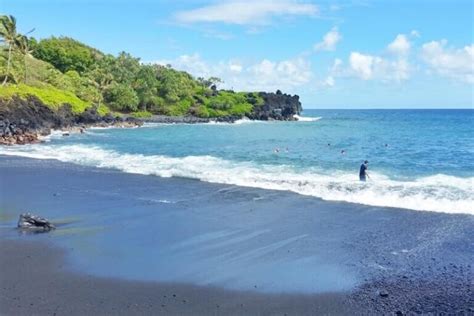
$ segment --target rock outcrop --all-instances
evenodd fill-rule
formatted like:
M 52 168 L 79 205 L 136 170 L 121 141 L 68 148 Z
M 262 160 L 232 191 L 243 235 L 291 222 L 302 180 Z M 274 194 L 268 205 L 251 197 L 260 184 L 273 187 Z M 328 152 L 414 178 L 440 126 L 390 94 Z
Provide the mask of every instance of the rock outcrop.
M 70 105 L 66 104 L 61 107 L 56 111 L 52 110 L 35 97 L 31 97 L 24 99 L 14 97 L 10 100 L 0 100 L 0 145 L 26 144 L 31 143 L 40 142 L 40 136 L 49 135 L 52 129 L 79 129 L 91 126 L 122 126 L 127 127 L 141 125 L 141 121 L 131 118 L 124 119 L 120 117 L 115 117 L 111 115 L 100 116 L 95 108 L 88 108 L 83 113 L 77 114 L 73 113 Z
M 46 232 L 56 228 L 55 227 L 49 220 L 48 220 L 32 214 L 30 213 L 24 213 L 19 216 L 17 227 L 22 230 L 25 230 L 33 232 Z
M 214 118 L 201 118 L 193 116 L 174 117 L 170 116 L 155 116 L 141 120 L 129 117 L 114 116 L 110 114 L 101 117 L 94 106 L 79 114 L 74 114 L 70 105 L 66 104 L 54 111 L 45 105 L 38 99 L 32 96 L 25 99 L 14 97 L 10 100 L 0 100 L 0 145 L 9 145 L 41 142 L 41 136 L 50 134 L 52 129 L 79 130 L 92 126 L 115 126 L 126 127 L 141 126 L 143 122 L 172 123 L 205 123 L 213 121 L 231 123 L 244 117 L 239 115 Z M 254 104 L 252 112 L 248 115 L 248 119 L 259 120 L 283 120 L 288 121 L 295 120 L 295 115 L 299 115 L 302 110 L 298 95 L 283 94 L 279 90 L 275 93 L 259 92 L 260 97 L 264 100 L 263 104 Z
M 260 106 L 256 105 L 253 110 L 249 118 L 256 120 L 284 120 L 288 121 L 297 120 L 293 117 L 300 114 L 302 110 L 301 102 L 299 100 L 299 95 L 294 95 L 284 94 L 279 90 L 275 93 L 260 92 L 259 95 L 264 99 L 264 104 Z

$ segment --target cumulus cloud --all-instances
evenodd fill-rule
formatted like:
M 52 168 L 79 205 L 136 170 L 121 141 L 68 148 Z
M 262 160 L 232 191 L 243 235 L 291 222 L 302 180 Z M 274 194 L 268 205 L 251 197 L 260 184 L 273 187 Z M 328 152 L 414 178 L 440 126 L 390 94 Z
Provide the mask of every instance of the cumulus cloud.
M 357 52 L 351 52 L 349 59 L 349 63 L 352 74 L 364 80 L 370 80 L 379 79 L 383 81 L 396 81 L 398 82 L 409 79 L 410 73 L 410 67 L 406 59 L 402 58 L 393 60 L 386 59 L 381 57 Z
M 408 57 L 411 49 L 411 44 L 405 34 L 398 34 L 394 40 L 387 45 L 387 51 L 391 54 L 379 55 L 362 53 L 357 51 L 351 52 L 348 59 L 348 66 L 342 67 L 342 61 L 338 59 L 335 60 L 330 72 L 333 75 L 359 78 L 363 80 L 380 80 L 386 82 L 401 82 L 410 78 L 412 67 L 408 61 Z
M 342 37 L 335 26 L 329 32 L 325 34 L 322 41 L 314 45 L 314 49 L 317 51 L 331 51 L 335 50 L 337 44 L 342 38 Z
M 350 66 L 356 75 L 362 79 L 367 80 L 372 78 L 376 64 L 381 64 L 381 58 L 369 55 L 365 55 L 358 52 L 351 52 L 349 59 Z
M 221 3 L 218 3 L 191 10 L 177 12 L 174 17 L 177 22 L 186 24 L 199 23 L 221 23 L 243 25 L 257 25 L 270 23 L 274 17 L 303 16 L 314 16 L 320 11 L 316 5 L 293 0 L 266 0 L 258 1 L 232 0 Z
M 273 61 L 268 59 L 264 59 L 255 63 L 244 63 L 238 60 L 229 60 L 213 63 L 206 61 L 198 54 L 183 55 L 173 60 L 161 60 L 152 62 L 163 65 L 170 64 L 177 69 L 186 71 L 197 77 L 205 77 L 216 76 L 220 78 L 224 81 L 220 86 L 223 88 L 233 89 L 238 91 L 243 90 L 247 90 L 272 91 L 280 89 L 290 92 L 296 92 L 295 88 L 309 83 L 312 78 L 311 64 L 305 59 L 300 57 L 292 59 L 277 61 Z
M 229 68 L 231 72 L 236 73 L 241 73 L 243 68 L 241 64 L 239 63 L 234 62 L 230 62 L 229 64 Z
M 392 53 L 403 56 L 408 54 L 410 50 L 411 46 L 411 44 L 407 38 L 407 36 L 403 34 L 398 34 L 394 40 L 394 41 L 389 44 L 388 46 L 388 50 Z
M 441 41 L 432 41 L 422 45 L 421 54 L 421 58 L 430 68 L 432 70 L 440 75 L 465 82 L 474 83 L 474 44 L 468 45 L 462 48 L 455 48 L 447 47 L 447 43 L 446 39 Z

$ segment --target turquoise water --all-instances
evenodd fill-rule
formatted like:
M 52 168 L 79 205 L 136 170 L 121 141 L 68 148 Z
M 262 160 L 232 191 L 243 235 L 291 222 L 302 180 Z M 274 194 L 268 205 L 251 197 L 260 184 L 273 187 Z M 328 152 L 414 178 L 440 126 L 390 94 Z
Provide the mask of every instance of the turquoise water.
M 77 134 L 65 137 L 55 133 L 46 144 L 1 148 L 0 153 L 40 158 L 49 158 L 81 164 L 121 170 L 125 172 L 192 178 L 210 182 L 292 191 L 325 199 L 360 203 L 370 205 L 401 207 L 422 210 L 474 214 L 474 110 L 307 110 L 302 114 L 303 118 L 297 122 L 263 122 L 239 121 L 235 124 L 211 124 L 181 125 L 149 124 L 144 127 L 135 129 L 93 129 L 84 134 Z M 358 182 L 358 168 L 364 159 L 369 160 L 369 172 L 371 179 L 366 183 Z

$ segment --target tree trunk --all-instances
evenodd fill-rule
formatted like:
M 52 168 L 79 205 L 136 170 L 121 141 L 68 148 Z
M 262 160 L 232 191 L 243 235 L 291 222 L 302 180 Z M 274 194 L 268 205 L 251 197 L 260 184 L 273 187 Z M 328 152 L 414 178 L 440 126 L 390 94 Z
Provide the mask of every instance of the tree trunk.
M 2 86 L 5 85 L 8 79 L 10 67 L 11 58 L 12 44 L 10 44 L 9 47 L 8 55 L 7 64 L 6 74 L 4 80 L 2 84 Z
M 24 83 L 27 84 L 27 55 L 25 52 L 24 59 Z

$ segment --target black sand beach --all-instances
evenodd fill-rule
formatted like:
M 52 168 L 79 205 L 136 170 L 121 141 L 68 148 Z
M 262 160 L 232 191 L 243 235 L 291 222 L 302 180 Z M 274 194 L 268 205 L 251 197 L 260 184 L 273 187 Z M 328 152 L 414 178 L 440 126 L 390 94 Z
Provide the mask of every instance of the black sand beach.
M 0 313 L 9 315 L 100 314 L 250 315 L 391 314 L 442 313 L 468 315 L 474 313 L 474 216 L 414 211 L 324 201 L 291 193 L 205 183 L 193 180 L 126 174 L 111 170 L 84 167 L 53 161 L 2 156 L 0 160 L 0 251 Z M 59 227 L 46 234 L 21 234 L 14 228 L 19 214 L 27 210 L 49 218 Z

